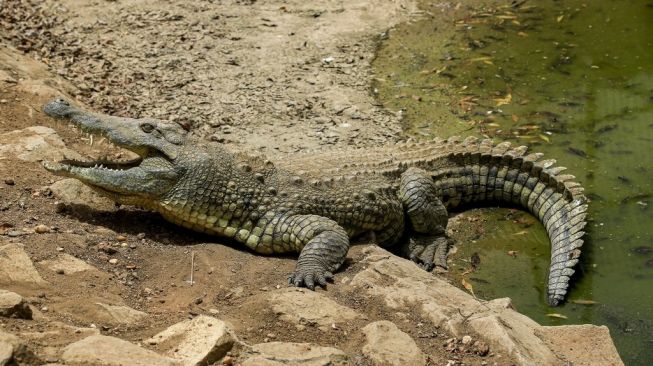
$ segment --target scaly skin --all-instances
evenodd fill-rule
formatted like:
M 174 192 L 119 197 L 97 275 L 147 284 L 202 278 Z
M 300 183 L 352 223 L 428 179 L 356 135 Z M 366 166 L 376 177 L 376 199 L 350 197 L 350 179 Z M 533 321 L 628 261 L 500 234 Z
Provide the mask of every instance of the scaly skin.
M 191 140 L 182 126 L 162 120 L 118 118 L 85 112 L 61 100 L 55 100 L 44 106 L 44 112 L 52 117 L 68 119 L 87 132 L 103 135 L 115 144 L 137 153 L 142 158 L 126 163 L 100 161 L 88 163 L 72 161 L 44 164 L 47 170 L 58 175 L 76 178 L 119 203 L 137 205 L 161 213 L 167 220 L 194 230 L 231 238 L 262 254 L 300 252 L 296 269 L 288 278 L 292 284 L 313 289 L 316 285 L 324 286 L 345 259 L 351 237 L 372 231 L 381 247 L 395 246 L 404 236 L 402 251 L 428 271 L 437 265 L 445 268 L 449 241 L 445 236 L 448 209 L 464 204 L 491 202 L 518 204 L 529 210 L 544 223 L 552 242 L 552 260 L 549 274 L 548 301 L 553 307 L 563 300 L 580 253 L 587 206 L 580 185 L 571 181 L 573 176 L 559 174 L 564 168 L 554 167 L 551 160 L 540 160 L 541 154 L 525 155 L 526 147 L 511 148 L 508 142 L 494 145 L 488 140 L 467 139 L 463 141 L 452 139 L 394 145 L 372 149 L 288 156 L 276 165 L 264 159 L 231 153 L 218 144 Z

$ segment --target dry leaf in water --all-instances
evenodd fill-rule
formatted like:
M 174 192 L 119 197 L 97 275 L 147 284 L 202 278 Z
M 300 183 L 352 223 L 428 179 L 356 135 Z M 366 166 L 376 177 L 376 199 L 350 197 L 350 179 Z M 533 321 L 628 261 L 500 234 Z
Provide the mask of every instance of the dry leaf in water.
M 466 281 L 464 277 L 463 277 L 461 281 L 462 284 L 464 288 L 470 292 L 474 297 L 475 295 L 473 290 L 473 286 L 470 283 Z

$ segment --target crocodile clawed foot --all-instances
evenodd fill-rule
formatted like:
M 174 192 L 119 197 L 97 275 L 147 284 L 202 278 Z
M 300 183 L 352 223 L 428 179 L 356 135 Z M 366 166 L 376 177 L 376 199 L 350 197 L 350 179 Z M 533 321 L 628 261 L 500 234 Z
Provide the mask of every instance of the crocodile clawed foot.
M 404 249 L 409 259 L 426 271 L 430 272 L 435 270 L 437 272 L 445 272 L 447 269 L 447 256 L 449 248 L 449 242 L 448 238 L 441 236 L 436 237 L 430 236 L 415 236 L 410 238 L 409 242 L 405 245 Z
M 326 288 L 328 281 L 333 281 L 333 274 L 330 272 L 317 269 L 312 269 L 304 270 L 300 268 L 297 268 L 294 273 L 288 276 L 288 283 L 297 287 L 305 287 L 313 291 L 317 285 L 321 287 Z

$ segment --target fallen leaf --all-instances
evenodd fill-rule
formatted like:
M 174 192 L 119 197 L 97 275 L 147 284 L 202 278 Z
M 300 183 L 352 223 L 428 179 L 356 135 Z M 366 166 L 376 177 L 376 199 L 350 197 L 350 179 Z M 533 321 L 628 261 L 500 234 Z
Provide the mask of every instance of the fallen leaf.
M 523 230 L 518 232 L 517 232 L 512 235 L 518 236 L 516 235 L 525 235 L 529 232 L 525 230 Z
M 517 122 L 519 121 L 519 117 L 517 115 L 513 114 L 512 113 L 511 119 L 512 117 L 512 121 L 516 123 Z
M 571 302 L 575 304 L 588 305 L 593 305 L 599 303 L 593 300 L 575 299 L 577 300 L 572 300 Z
M 468 290 L 474 297 L 475 295 L 473 290 L 473 286 L 463 278 L 461 282 L 464 288 Z
M 512 97 L 511 93 L 509 93 L 503 98 L 497 98 L 493 100 L 498 103 L 495 105 L 498 107 L 504 105 L 510 104 L 512 101 Z
M 550 142 L 550 140 L 548 136 L 541 134 L 540 133 L 539 138 L 546 142 Z
M 563 20 L 564 16 L 565 15 L 561 15 L 557 17 L 556 20 L 559 24 L 562 20 Z
M 528 34 L 524 32 L 521 31 L 516 34 L 522 37 L 528 37 Z
M 548 313 L 550 314 L 545 314 L 549 317 L 563 319 L 568 319 L 568 317 L 564 315 L 557 313 Z

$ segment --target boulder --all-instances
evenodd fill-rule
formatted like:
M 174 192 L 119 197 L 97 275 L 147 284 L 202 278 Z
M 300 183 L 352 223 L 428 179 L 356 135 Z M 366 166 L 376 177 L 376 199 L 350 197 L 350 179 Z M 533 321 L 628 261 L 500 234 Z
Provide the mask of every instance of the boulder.
M 112 337 L 100 335 L 93 335 L 71 344 L 64 348 L 61 359 L 66 366 L 84 366 L 88 365 L 99 366 L 148 366 L 152 365 L 163 366 L 175 366 L 176 364 L 173 360 L 133 344 L 127 341 Z
M 251 349 L 253 355 L 245 360 L 241 366 L 280 366 L 284 365 L 303 366 L 343 366 L 351 364 L 344 352 L 336 348 L 326 347 L 308 343 L 296 343 L 271 342 L 253 345 Z
M 179 362 L 180 365 L 187 366 L 196 366 L 211 364 L 222 359 L 238 340 L 226 323 L 218 319 L 209 316 L 201 315 L 191 319 L 175 324 L 154 336 L 146 341 L 149 345 L 155 345 L 167 355 Z
M 284 288 L 270 293 L 268 299 L 272 309 L 279 318 L 283 320 L 294 324 L 300 328 L 306 326 L 315 326 L 324 331 L 330 329 L 333 324 L 348 322 L 352 320 L 362 318 L 361 314 L 348 307 L 341 305 L 317 292 L 305 289 L 293 288 Z
M 32 312 L 29 306 L 20 295 L 16 294 L 16 293 L 0 289 L 0 316 L 5 317 L 11 317 L 25 319 L 32 319 Z
M 389 321 L 376 321 L 365 326 L 362 331 L 366 338 L 366 342 L 362 350 L 363 354 L 375 365 L 381 366 L 386 365 L 413 365 L 415 366 L 426 365 L 426 358 L 413 339 L 407 334 L 402 331 L 393 323 Z

